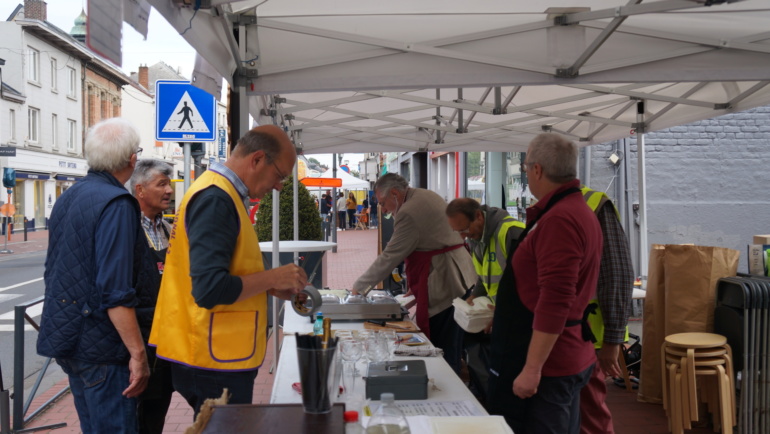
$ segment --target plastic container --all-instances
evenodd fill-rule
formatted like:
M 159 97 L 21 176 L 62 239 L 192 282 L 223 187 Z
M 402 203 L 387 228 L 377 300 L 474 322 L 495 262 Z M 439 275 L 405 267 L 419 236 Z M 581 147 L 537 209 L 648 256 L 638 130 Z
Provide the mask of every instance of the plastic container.
M 344 415 L 345 425 L 345 434 L 363 434 L 366 432 L 363 427 L 359 421 L 358 411 L 345 411 Z
M 395 404 L 394 395 L 391 393 L 382 393 L 380 398 L 382 404 L 376 411 L 369 421 L 366 432 L 368 434 L 410 434 L 410 430 L 408 424 L 404 415 L 401 411 Z
M 316 317 L 316 319 L 314 323 L 313 330 L 314 335 L 319 336 L 323 335 L 323 316 L 322 312 L 317 312 Z

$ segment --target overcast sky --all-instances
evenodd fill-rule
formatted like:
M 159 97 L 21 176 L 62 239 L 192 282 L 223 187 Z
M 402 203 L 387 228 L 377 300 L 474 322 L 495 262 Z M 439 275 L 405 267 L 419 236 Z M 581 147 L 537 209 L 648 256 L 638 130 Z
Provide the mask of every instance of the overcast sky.
M 123 59 L 122 70 L 127 74 L 137 71 L 141 64 L 152 65 L 160 61 L 180 70 L 182 75 L 189 78 L 194 67 L 195 51 L 161 15 L 154 8 L 150 14 L 148 35 L 147 40 L 129 25 L 124 23 L 123 28 Z M 48 21 L 70 34 L 74 21 L 83 9 L 87 9 L 87 0 L 47 0 L 47 13 Z M 18 5 L 24 1 L 0 0 L 0 19 L 6 20 Z M 358 162 L 362 160 L 363 154 L 351 154 L 344 154 L 344 160 L 350 161 L 351 169 L 357 170 Z M 322 163 L 331 166 L 332 160 L 331 154 L 315 154 L 307 156 L 315 158 Z

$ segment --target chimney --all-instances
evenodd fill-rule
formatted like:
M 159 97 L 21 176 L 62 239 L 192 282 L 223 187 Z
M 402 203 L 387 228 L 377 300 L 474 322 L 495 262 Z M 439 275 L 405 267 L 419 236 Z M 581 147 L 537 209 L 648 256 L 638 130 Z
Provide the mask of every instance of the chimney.
M 34 19 L 42 21 L 47 21 L 47 5 L 45 1 L 41 0 L 24 0 L 24 14 L 25 18 L 30 19 Z
M 145 65 L 141 65 L 140 67 L 139 65 L 138 81 L 145 89 L 149 90 L 149 78 L 148 67 Z

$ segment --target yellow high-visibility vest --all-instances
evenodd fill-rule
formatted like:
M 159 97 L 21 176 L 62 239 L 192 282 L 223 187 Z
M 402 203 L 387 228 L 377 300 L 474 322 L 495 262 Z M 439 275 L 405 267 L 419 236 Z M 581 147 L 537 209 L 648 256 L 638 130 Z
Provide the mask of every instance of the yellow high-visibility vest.
M 157 355 L 162 358 L 198 368 L 227 371 L 257 369 L 261 364 L 265 355 L 267 335 L 267 295 L 263 293 L 229 305 L 219 305 L 209 309 L 198 307 L 192 295 L 192 280 L 190 276 L 189 245 L 185 223 L 186 208 L 191 197 L 207 187 L 216 186 L 227 192 L 238 210 L 240 229 L 229 269 L 230 274 L 235 276 L 252 274 L 264 270 L 257 237 L 242 199 L 230 181 L 222 175 L 210 170 L 196 180 L 184 196 L 171 233 L 163 278 L 156 308 L 149 343 L 157 347 Z
M 499 283 L 506 265 L 507 252 L 506 239 L 508 231 L 515 227 L 525 229 L 525 224 L 510 217 L 505 217 L 498 226 L 496 236 L 490 237 L 490 243 L 484 251 L 481 262 L 475 255 L 472 255 L 473 263 L 477 274 L 481 279 L 489 298 L 494 302 L 499 287 Z

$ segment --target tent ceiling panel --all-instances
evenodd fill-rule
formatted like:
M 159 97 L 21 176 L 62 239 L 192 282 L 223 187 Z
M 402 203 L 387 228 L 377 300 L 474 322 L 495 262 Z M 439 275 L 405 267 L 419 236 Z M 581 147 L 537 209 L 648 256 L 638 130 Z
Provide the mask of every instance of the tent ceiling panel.
M 479 3 L 456 0 L 365 2 L 337 0 L 332 3 L 307 0 L 217 2 L 213 9 L 195 11 L 174 6 L 172 0 L 149 0 L 180 33 L 190 27 L 184 36 L 230 83 L 247 83 L 250 110 L 259 123 L 282 123 L 305 153 L 404 151 L 502 151 L 523 150 L 532 137 L 543 131 L 560 131 L 584 146 L 629 136 L 638 127 L 637 101 L 644 101 L 643 126 L 648 132 L 770 103 L 770 33 L 766 30 L 770 17 L 770 7 L 765 0 L 748 0 L 705 6 L 703 1 L 685 0 L 550 0 L 544 3 L 519 0 L 491 0 Z M 241 36 L 240 48 L 233 34 Z

